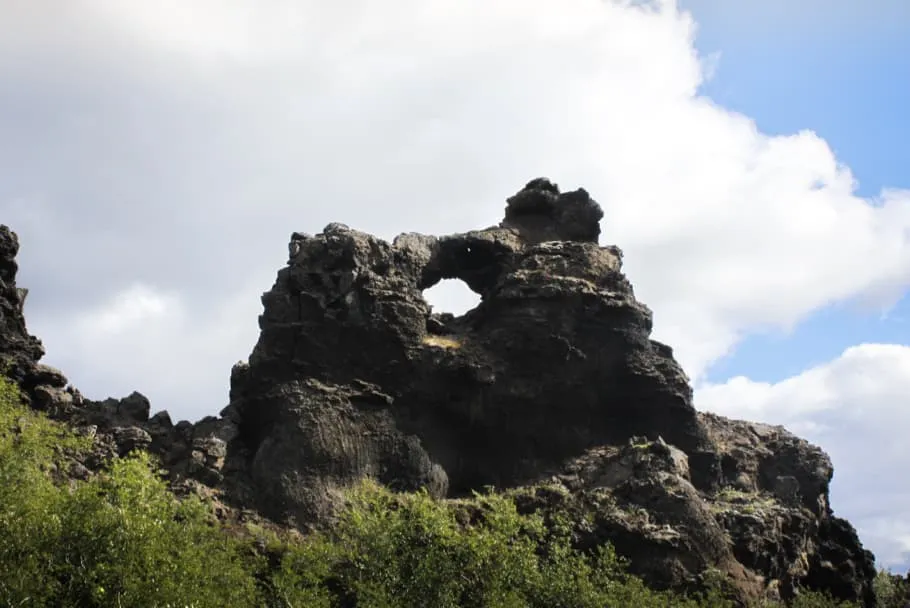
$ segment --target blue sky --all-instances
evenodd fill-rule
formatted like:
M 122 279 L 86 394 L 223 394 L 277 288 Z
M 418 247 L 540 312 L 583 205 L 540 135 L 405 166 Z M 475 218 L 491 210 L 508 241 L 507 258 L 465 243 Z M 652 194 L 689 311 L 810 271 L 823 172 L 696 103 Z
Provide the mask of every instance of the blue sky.
M 801 15 L 788 14 L 783 2 L 721 2 L 709 0 L 682 1 L 699 23 L 696 47 L 702 55 L 720 54 L 715 74 L 700 90 L 720 105 L 749 115 L 765 134 L 786 134 L 809 128 L 827 141 L 839 159 L 851 169 L 861 196 L 874 198 L 885 188 L 910 188 L 910 3 L 900 0 L 803 2 Z M 756 382 L 774 384 L 836 359 L 851 346 L 866 343 L 910 345 L 910 296 L 897 294 L 896 302 L 886 310 L 856 302 L 838 302 L 820 308 L 789 329 L 778 328 L 754 332 L 740 341 L 729 355 L 713 362 L 706 371 L 705 382 L 719 384 L 739 375 Z M 847 503 L 857 487 L 839 482 L 836 457 L 835 479 L 832 489 L 833 506 L 860 521 L 860 531 L 900 537 L 906 530 L 883 523 L 863 529 L 860 511 L 886 520 L 888 507 L 851 510 Z M 908 552 L 890 554 L 888 560 L 879 549 L 880 563 L 902 573 L 910 567 Z M 889 463 L 882 472 L 866 467 L 856 475 L 881 476 L 900 486 L 905 478 Z M 895 406 L 910 409 L 910 401 Z M 863 407 L 862 399 L 852 407 Z
M 291 231 L 315 233 L 334 220 L 388 239 L 406 230 L 446 235 L 500 222 L 505 200 L 533 177 L 548 176 L 566 190 L 584 186 L 604 208 L 602 243 L 622 246 L 625 270 L 639 298 L 654 311 L 654 338 L 669 343 L 694 383 L 696 407 L 739 418 L 784 425 L 827 450 L 834 462 L 833 508 L 854 523 L 883 566 L 910 567 L 910 484 L 895 483 L 891 471 L 910 468 L 910 300 L 881 313 L 910 290 L 910 120 L 910 3 L 905 0 L 682 0 L 692 19 L 669 0 L 436 0 L 342 0 L 159 0 L 155 2 L 92 0 L 0 2 L 0 218 L 21 236 L 19 284 L 28 287 L 27 324 L 47 347 L 46 363 L 59 367 L 89 399 L 140 392 L 178 420 L 214 415 L 227 404 L 230 367 L 248 356 L 258 336 L 259 299 L 285 261 Z M 434 305 L 457 313 L 477 301 L 456 284 L 426 295 Z
M 718 0 L 683 0 L 681 7 L 692 12 L 698 24 L 696 46 L 703 55 L 721 54 L 716 73 L 701 89 L 717 103 L 750 116 L 764 133 L 783 134 L 810 128 L 824 138 L 858 181 L 858 193 L 871 198 L 878 195 L 882 188 L 910 188 L 910 2 L 899 0 L 843 0 L 831 2 L 804 1 L 794 13 L 796 3 L 778 0 L 726 2 Z M 773 330 L 748 336 L 729 356 L 714 363 L 707 371 L 707 380 L 718 382 L 739 374 L 767 382 L 778 381 L 839 355 L 849 346 L 863 342 L 884 342 L 910 344 L 910 297 L 903 297 L 887 314 L 842 303 L 818 311 L 789 331 Z

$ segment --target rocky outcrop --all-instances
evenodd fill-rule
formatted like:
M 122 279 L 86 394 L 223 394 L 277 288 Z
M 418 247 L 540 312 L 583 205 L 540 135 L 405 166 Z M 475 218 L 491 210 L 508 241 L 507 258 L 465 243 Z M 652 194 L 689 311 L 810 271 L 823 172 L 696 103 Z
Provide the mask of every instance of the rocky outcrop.
M 44 349 L 39 339 L 29 334 L 26 329 L 23 311 L 28 291 L 17 286 L 15 281 L 18 270 L 18 265 L 15 258 L 19 250 L 18 236 L 5 225 L 0 225 L 0 362 L 6 375 L 24 386 L 34 387 L 41 379 L 55 383 L 60 379 L 54 378 L 35 378 L 37 363 L 44 354 Z
M 872 553 L 864 550 L 852 526 L 844 520 L 834 517 L 828 501 L 833 469 L 830 459 L 822 450 L 791 434 L 782 427 L 731 420 L 711 414 L 699 414 L 722 458 L 723 488 L 711 497 L 717 519 L 729 533 L 737 560 L 754 571 L 762 573 L 791 591 L 798 585 L 829 590 L 838 597 L 856 597 L 871 602 L 871 591 L 857 584 L 875 576 Z
M 173 424 L 164 411 L 151 417 L 149 403 L 140 395 L 100 402 L 85 401 L 60 374 L 38 366 L 40 344 L 26 333 L 14 280 L 14 248 L 4 232 L 4 287 L 5 348 L 37 407 L 61 413 L 106 438 L 110 456 L 141 448 L 159 454 L 177 484 L 188 479 L 215 489 L 237 508 L 252 508 L 274 520 L 301 528 L 329 523 L 345 488 L 366 475 L 400 491 L 424 488 L 437 497 L 460 497 L 488 486 L 513 493 L 522 509 L 570 515 L 576 524 L 578 545 L 590 548 L 608 541 L 631 560 L 631 569 L 657 587 L 690 588 L 700 585 L 707 571 L 724 572 L 738 597 L 792 597 L 802 588 L 820 589 L 873 606 L 873 561 L 848 523 L 834 516 L 827 500 L 832 464 L 821 450 L 777 427 L 741 422 L 695 411 L 689 382 L 669 347 L 650 339 L 652 312 L 637 299 L 622 271 L 622 251 L 598 245 L 602 209 L 584 190 L 562 193 L 549 181 L 538 178 L 508 200 L 503 223 L 481 230 L 446 236 L 402 234 L 391 243 L 340 224 L 329 224 L 319 235 L 291 234 L 288 261 L 262 300 L 261 335 L 247 362 L 237 363 L 231 373 L 230 403 L 217 418 Z M 422 293 L 443 279 L 459 279 L 482 297 L 479 306 L 461 316 L 434 312 Z
M 230 414 L 237 424 L 259 508 L 276 518 L 308 523 L 328 517 L 340 490 L 365 475 L 402 490 L 422 487 L 439 496 L 460 496 L 482 488 L 560 487 L 571 508 L 598 524 L 578 532 L 582 545 L 610 541 L 633 560 L 633 569 L 658 586 L 686 587 L 708 568 L 719 568 L 736 580 L 742 593 L 792 596 L 802 586 L 830 589 L 840 597 L 869 599 L 872 561 L 856 539 L 844 535 L 846 523 L 833 517 L 827 502 L 831 465 L 825 454 L 781 430 L 698 414 L 692 406 L 690 385 L 668 347 L 650 339 L 651 311 L 637 300 L 621 270 L 622 254 L 618 248 L 598 246 L 602 211 L 584 190 L 562 193 L 549 180 L 534 180 L 508 201 L 504 222 L 495 227 L 446 237 L 403 234 L 390 243 L 335 223 L 316 235 L 292 234 L 289 261 L 264 299 L 260 338 L 248 362 L 233 369 Z M 481 304 L 461 317 L 434 313 L 421 294 L 442 279 L 459 279 L 481 296 Z M 629 437 L 646 438 L 630 446 Z
M 442 238 L 406 233 L 390 243 L 334 223 L 317 236 L 292 235 L 289 262 L 263 300 L 261 336 L 248 362 L 233 371 L 231 408 L 244 446 L 251 455 L 252 475 L 268 513 L 307 521 L 326 511 L 336 490 L 367 474 L 404 490 L 425 487 L 437 495 L 463 495 L 485 486 L 510 487 L 534 482 L 541 474 L 591 447 L 623 441 L 633 434 L 652 433 L 696 454 L 711 446 L 691 404 L 691 389 L 668 347 L 649 340 L 652 313 L 634 298 L 631 286 L 621 273 L 621 251 L 596 245 L 601 210 L 584 191 L 560 194 L 550 182 L 538 179 L 511 199 L 502 226 Z M 482 297 L 481 305 L 461 318 L 433 314 L 421 292 L 446 277 L 460 279 Z

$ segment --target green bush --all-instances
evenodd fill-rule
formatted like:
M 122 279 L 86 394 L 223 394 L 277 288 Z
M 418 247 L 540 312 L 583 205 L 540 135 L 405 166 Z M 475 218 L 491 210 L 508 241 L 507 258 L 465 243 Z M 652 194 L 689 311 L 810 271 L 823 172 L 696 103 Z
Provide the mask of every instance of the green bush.
M 5 605 L 52 605 L 52 585 L 46 582 L 49 553 L 54 550 L 60 527 L 59 515 L 64 494 L 49 480 L 48 470 L 52 464 L 61 463 L 63 449 L 87 448 L 86 441 L 81 442 L 65 429 L 34 413 L 22 404 L 17 387 L 5 378 L 0 377 L 0 600 Z
M 87 447 L 64 427 L 22 406 L 13 385 L 0 379 L 0 603 L 10 606 L 111 607 L 179 606 L 218 607 L 258 605 L 253 563 L 244 561 L 239 544 L 210 523 L 208 509 L 198 500 L 178 501 L 155 472 L 152 459 L 145 453 L 112 462 L 110 470 L 72 488 L 54 485 L 45 469 L 60 455 L 60 446 Z
M 303 542 L 289 547 L 273 580 L 275 596 L 287 607 L 355 605 L 359 608 L 400 608 L 432 606 L 442 608 L 600 608 L 604 606 L 695 607 L 698 602 L 648 590 L 642 581 L 625 573 L 622 563 L 608 546 L 590 557 L 571 548 L 571 527 L 563 520 L 547 527 L 538 515 L 519 515 L 512 500 L 493 494 L 478 496 L 472 501 L 440 502 L 423 493 L 396 495 L 371 482 L 364 482 L 350 495 L 350 503 L 330 532 L 313 534 Z M 733 605 L 713 597 L 717 608 Z
M 844 601 L 843 602 L 835 600 L 828 593 L 812 592 L 803 592 L 795 598 L 793 602 L 790 604 L 790 608 L 858 608 L 858 604 Z
M 272 562 L 252 549 L 254 544 L 216 525 L 209 510 L 198 498 L 178 500 L 159 476 L 153 458 L 144 453 L 113 461 L 105 472 L 75 484 L 54 484 L 52 470 L 66 467 L 66 458 L 89 448 L 92 442 L 24 406 L 14 385 L 0 377 L 0 606 L 111 607 L 238 607 L 327 608 L 347 606 L 362 608 L 599 608 L 617 606 L 648 608 L 729 608 L 734 604 L 723 597 L 719 581 L 709 593 L 690 598 L 649 590 L 641 580 L 628 574 L 624 562 L 607 546 L 590 556 L 572 549 L 572 524 L 561 516 L 520 515 L 511 497 L 489 493 L 465 501 L 437 501 L 425 493 L 395 494 L 372 482 L 364 482 L 349 494 L 349 502 L 330 531 L 311 534 L 301 541 L 283 541 L 269 535 L 267 550 Z M 838 604 L 817 594 L 803 594 L 793 606 L 801 608 L 831 608 Z M 880 593 L 889 589 L 881 578 Z M 253 526 L 247 536 L 258 536 Z
M 874 587 L 880 608 L 903 608 L 910 599 L 910 585 L 906 578 L 894 575 L 881 568 L 878 572 L 874 582 Z

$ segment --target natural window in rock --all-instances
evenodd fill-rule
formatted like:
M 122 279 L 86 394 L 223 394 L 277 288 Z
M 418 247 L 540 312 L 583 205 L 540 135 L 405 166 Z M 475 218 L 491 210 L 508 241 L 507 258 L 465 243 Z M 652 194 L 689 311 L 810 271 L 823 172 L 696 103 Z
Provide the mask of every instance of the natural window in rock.
M 480 304 L 480 295 L 471 290 L 463 281 L 456 279 L 445 279 L 440 281 L 435 285 L 423 291 L 423 297 L 432 307 L 432 312 L 437 314 L 442 313 L 450 313 L 459 317 Z

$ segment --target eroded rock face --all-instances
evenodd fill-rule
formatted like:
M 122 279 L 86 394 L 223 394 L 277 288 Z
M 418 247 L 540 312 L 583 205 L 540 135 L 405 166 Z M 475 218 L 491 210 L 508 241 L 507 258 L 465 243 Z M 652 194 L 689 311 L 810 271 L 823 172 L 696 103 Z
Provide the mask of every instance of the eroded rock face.
M 782 427 L 733 420 L 707 413 L 699 413 L 700 419 L 707 429 L 721 457 L 723 489 L 712 496 L 718 520 L 730 534 L 737 560 L 747 567 L 777 582 L 785 598 L 792 597 L 800 585 L 829 590 L 837 597 L 862 599 L 866 605 L 874 605 L 874 597 L 869 582 L 875 577 L 874 556 L 863 548 L 852 526 L 845 520 L 835 517 L 828 501 L 833 468 L 830 458 L 822 450 L 791 434 Z
M 635 571 L 657 586 L 690 588 L 707 568 L 719 568 L 734 580 L 742 597 L 792 597 L 801 586 L 829 589 L 842 598 L 871 601 L 872 558 L 832 515 L 827 502 L 831 466 L 826 454 L 780 429 L 697 414 L 692 405 L 691 389 L 670 348 L 650 339 L 651 316 L 621 272 L 622 252 L 616 247 L 599 247 L 601 208 L 582 190 L 562 194 L 550 181 L 538 178 L 508 200 L 504 222 L 488 229 L 441 237 L 404 233 L 390 243 L 335 223 L 316 235 L 292 234 L 289 262 L 263 299 L 262 334 L 247 364 L 235 366 L 229 411 L 240 430 L 237 445 L 250 462 L 249 482 L 258 507 L 273 517 L 301 523 L 330 517 L 338 491 L 366 474 L 400 490 L 425 487 L 438 496 L 460 496 L 488 485 L 509 489 L 548 484 L 547 500 L 525 502 L 538 508 L 562 508 L 579 514 L 579 543 L 590 546 L 609 541 L 632 560 Z M 442 279 L 460 279 L 481 296 L 481 304 L 461 317 L 434 313 L 421 294 Z
M 253 456 L 253 477 L 271 506 L 297 518 L 325 510 L 317 496 L 287 488 L 288 462 L 296 457 L 295 472 L 313 467 L 318 484 L 308 474 L 301 486 L 343 485 L 369 474 L 406 489 L 425 485 L 438 494 L 461 495 L 487 485 L 510 487 L 534 481 L 544 471 L 593 446 L 626 440 L 632 434 L 651 433 L 692 452 L 711 448 L 703 428 L 698 423 L 687 380 L 667 347 L 650 341 L 651 312 L 634 298 L 631 286 L 621 273 L 621 251 L 596 245 L 601 209 L 583 190 L 562 194 L 547 180 L 536 180 L 511 199 L 502 226 L 446 237 L 405 234 L 390 243 L 334 223 L 317 236 L 293 235 L 289 262 L 263 300 L 262 332 L 247 368 L 232 375 L 233 405 L 245 446 Z M 444 278 L 459 278 L 482 297 L 481 305 L 462 317 L 433 315 L 421 292 Z
M 32 374 L 37 363 L 44 354 L 44 349 L 39 339 L 29 334 L 26 328 L 23 310 L 27 295 L 27 290 L 16 286 L 16 275 L 18 271 L 18 265 L 15 258 L 19 250 L 18 236 L 5 225 L 0 225 L 0 360 L 7 376 L 24 385 L 28 384 L 34 386 L 36 381 Z
M 449 237 L 402 233 L 391 243 L 335 223 L 316 235 L 292 234 L 288 262 L 262 300 L 261 335 L 248 361 L 237 363 L 231 373 L 230 404 L 216 417 L 174 424 L 166 412 L 154 413 L 142 394 L 97 402 L 84 399 L 59 371 L 37 363 L 44 352 L 39 341 L 27 333 L 22 315 L 23 291 L 15 286 L 16 235 L 0 227 L 0 354 L 35 406 L 97 437 L 95 458 L 73 464 L 72 477 L 86 477 L 106 459 L 144 448 L 158 455 L 177 488 L 200 483 L 244 514 L 252 508 L 276 521 L 303 528 L 329 523 L 344 489 L 366 475 L 400 491 L 425 488 L 438 497 L 462 496 L 490 485 L 514 493 L 521 509 L 569 514 L 576 523 L 579 546 L 590 548 L 608 541 L 631 560 L 631 569 L 657 587 L 694 588 L 709 568 L 726 572 L 739 598 L 789 598 L 808 586 L 873 607 L 874 565 L 849 523 L 833 516 L 827 497 L 832 468 L 827 454 L 781 429 L 695 412 L 688 380 L 667 346 L 650 339 L 651 315 L 622 273 L 622 251 L 597 245 L 603 212 L 584 190 L 563 193 L 547 179 L 536 179 L 509 200 L 500 225 Z M 443 279 L 459 279 L 481 296 L 481 304 L 461 317 L 433 312 L 421 293 Z

